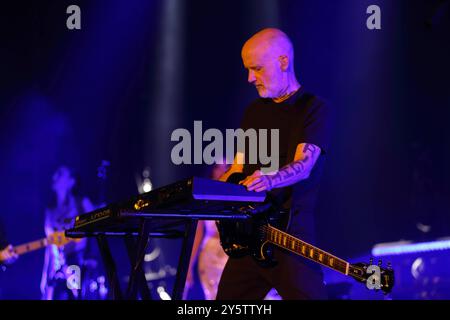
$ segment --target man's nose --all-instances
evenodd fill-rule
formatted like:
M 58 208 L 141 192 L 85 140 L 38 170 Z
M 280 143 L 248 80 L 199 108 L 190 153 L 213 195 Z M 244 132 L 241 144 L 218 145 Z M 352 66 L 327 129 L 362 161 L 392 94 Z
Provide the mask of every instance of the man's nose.
M 254 71 L 250 70 L 249 71 L 248 78 L 248 82 L 252 84 L 256 81 L 254 73 Z

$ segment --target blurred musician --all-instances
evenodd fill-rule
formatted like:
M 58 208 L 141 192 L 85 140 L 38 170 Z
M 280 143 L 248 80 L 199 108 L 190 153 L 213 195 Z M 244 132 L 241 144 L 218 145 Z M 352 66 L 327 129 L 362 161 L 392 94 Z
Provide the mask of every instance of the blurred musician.
M 43 300 L 68 300 L 81 298 L 81 290 L 68 289 L 66 281 L 67 276 L 66 272 L 68 266 L 75 265 L 81 268 L 85 265 L 85 254 L 87 239 L 83 239 L 70 242 L 64 246 L 59 248 L 55 245 L 48 246 L 45 253 L 45 259 L 40 288 Z M 53 175 L 52 187 L 54 194 L 54 200 L 46 210 L 45 215 L 45 232 L 47 236 L 56 231 L 62 231 L 68 229 L 72 226 L 74 218 L 78 215 L 95 209 L 88 198 L 76 196 L 74 192 L 76 181 L 72 170 L 65 166 L 60 166 Z

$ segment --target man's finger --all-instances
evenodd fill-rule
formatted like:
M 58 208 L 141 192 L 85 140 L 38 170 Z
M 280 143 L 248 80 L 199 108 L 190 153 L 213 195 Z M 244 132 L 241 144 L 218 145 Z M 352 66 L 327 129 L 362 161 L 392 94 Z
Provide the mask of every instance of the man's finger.
M 239 184 L 241 185 L 245 185 L 246 182 L 248 178 L 244 178 L 246 179 L 240 181 Z
M 255 179 L 248 184 L 248 187 L 251 187 L 257 184 L 259 184 L 262 180 L 261 178 L 257 178 Z
M 260 180 L 260 181 L 249 186 L 247 188 L 248 191 L 253 191 L 258 188 L 264 185 L 264 182 Z
M 259 192 L 267 190 L 267 188 L 264 184 L 264 186 L 260 187 L 254 191 Z
M 261 184 L 257 184 L 248 189 L 250 191 L 252 191 L 259 192 L 267 189 L 267 186 L 263 183 L 259 183 Z
M 241 185 L 245 185 L 247 182 L 248 178 L 244 178 L 246 179 L 240 181 L 239 184 Z
M 255 178 L 248 182 L 246 186 L 248 187 L 252 187 L 257 184 L 261 182 L 261 179 L 259 178 Z
M 247 181 L 244 181 L 243 185 L 245 186 L 249 186 L 255 178 L 250 177 L 245 180 Z

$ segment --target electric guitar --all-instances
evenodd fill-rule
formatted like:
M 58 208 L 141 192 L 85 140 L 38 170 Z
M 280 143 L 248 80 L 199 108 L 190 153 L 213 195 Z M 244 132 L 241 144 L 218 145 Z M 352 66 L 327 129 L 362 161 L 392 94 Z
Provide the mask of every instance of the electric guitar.
M 37 240 L 23 244 L 19 245 L 13 247 L 13 251 L 19 256 L 30 252 L 44 248 L 50 245 L 56 245 L 59 247 L 63 246 L 70 242 L 77 241 L 80 239 L 72 239 L 66 238 L 63 231 L 59 231 L 51 234 L 48 237 Z
M 266 203 L 262 208 L 264 210 L 254 211 L 251 218 L 247 221 L 223 221 L 217 222 L 222 247 L 227 255 L 231 257 L 240 257 L 250 254 L 261 265 L 265 267 L 270 267 L 277 263 L 273 256 L 273 245 L 289 251 L 346 275 L 351 277 L 357 281 L 366 284 L 369 289 L 381 289 L 385 294 L 390 293 L 394 285 L 394 272 L 389 262 L 387 268 L 383 268 L 380 260 L 377 266 L 372 265 L 372 260 L 369 264 L 365 263 L 360 263 L 352 264 L 329 253 L 313 245 L 291 235 L 283 231 L 281 225 L 283 220 L 289 212 L 280 210 L 274 205 Z M 239 173 L 235 173 L 227 180 L 234 182 L 242 180 L 246 177 Z

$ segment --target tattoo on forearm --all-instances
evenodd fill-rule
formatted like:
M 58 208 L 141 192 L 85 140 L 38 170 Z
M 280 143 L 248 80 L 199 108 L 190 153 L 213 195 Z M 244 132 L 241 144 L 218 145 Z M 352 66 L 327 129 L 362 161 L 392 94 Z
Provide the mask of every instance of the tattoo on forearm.
M 285 169 L 280 171 L 280 175 L 282 176 L 283 180 L 287 179 L 295 175 L 295 171 L 291 170 L 292 168 L 292 166 L 286 166 Z
M 299 174 L 304 171 L 304 162 L 305 164 L 308 160 L 309 158 L 307 155 L 305 158 L 300 161 L 294 162 L 288 166 L 292 168 L 292 170 L 296 173 L 294 174 Z
M 305 144 L 303 149 L 303 153 L 307 153 L 305 152 L 310 151 L 313 157 L 317 150 L 317 147 L 311 144 Z
M 273 185 L 272 179 L 271 179 L 268 177 L 266 177 L 269 185 L 269 189 L 272 189 Z
M 318 152 L 319 148 L 312 144 L 305 144 L 303 148 L 303 154 L 305 155 L 303 159 L 293 162 L 287 165 L 282 168 L 275 174 L 269 178 L 270 188 L 275 187 L 285 181 L 295 176 L 299 176 L 303 174 L 307 170 L 305 167 L 311 159 L 315 159 L 315 154 Z
M 298 175 L 302 174 L 305 170 L 305 165 L 309 158 L 307 155 L 304 159 L 297 161 L 294 162 L 287 165 L 282 168 L 268 180 L 271 180 L 271 187 L 281 183 L 297 175 Z
M 282 181 L 282 178 L 280 174 L 280 171 L 277 172 L 277 173 L 272 176 L 269 180 L 271 181 L 271 187 L 275 184 L 276 184 Z

